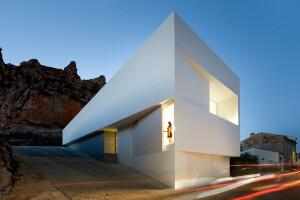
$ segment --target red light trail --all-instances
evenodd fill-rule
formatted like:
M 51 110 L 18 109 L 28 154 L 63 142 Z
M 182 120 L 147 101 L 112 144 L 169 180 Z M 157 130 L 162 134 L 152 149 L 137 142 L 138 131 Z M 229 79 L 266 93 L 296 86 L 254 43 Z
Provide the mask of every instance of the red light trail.
M 277 166 L 275 167 L 286 166 L 291 166 L 291 164 L 289 163 L 284 163 L 282 164 L 243 164 L 229 165 L 232 167 L 270 167 Z
M 248 195 L 241 197 L 233 199 L 234 200 L 245 200 L 253 198 L 259 196 L 264 195 L 270 193 L 276 192 L 287 189 L 289 188 L 297 185 L 300 184 L 300 180 L 296 181 L 294 181 L 294 182 L 282 185 L 275 188 L 269 189 L 268 189 L 261 191 Z
M 79 185 L 100 184 L 109 184 L 113 183 L 118 184 L 142 183 L 144 183 L 152 180 L 148 179 L 139 179 L 137 180 L 123 180 L 101 181 L 87 182 L 65 183 L 61 183 L 45 185 L 37 185 L 19 186 L 3 188 L 0 188 L 0 190 L 13 189 L 11 188 L 18 189 L 22 189 L 37 188 L 41 187 L 62 186 L 72 186 Z M 249 199 L 258 196 L 274 192 L 283 190 L 294 186 L 300 184 L 300 180 L 292 182 L 283 184 L 276 184 L 266 185 L 258 187 L 253 188 L 252 190 L 255 191 L 259 191 L 252 194 L 234 199 L 232 200 L 240 200 Z M 196 191 L 208 189 L 218 188 L 232 185 L 241 182 L 239 181 L 235 182 L 208 186 L 206 187 L 202 187 L 177 191 L 164 195 L 166 197 L 170 195 L 174 195 L 183 193 Z M 256 180 L 254 180 L 255 182 L 267 180 L 271 179 L 275 179 L 287 176 L 294 174 L 300 173 L 300 171 L 296 171 L 298 172 L 293 172 L 270 177 L 263 178 Z

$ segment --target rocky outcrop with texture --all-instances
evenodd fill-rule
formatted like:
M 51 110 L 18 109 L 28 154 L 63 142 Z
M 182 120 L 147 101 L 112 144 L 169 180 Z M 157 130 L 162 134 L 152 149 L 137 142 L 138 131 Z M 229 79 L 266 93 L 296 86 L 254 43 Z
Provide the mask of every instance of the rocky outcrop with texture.
M 58 69 L 41 65 L 38 60 L 34 59 L 22 62 L 18 67 L 11 64 L 5 64 L 0 49 L 0 136 L 4 139 L 9 140 L 11 144 L 14 144 L 25 142 L 24 137 L 26 137 L 28 144 L 35 144 L 30 135 L 34 135 L 42 141 L 46 141 L 45 137 L 51 140 L 51 138 L 61 137 L 61 131 L 73 118 L 105 84 L 105 77 L 102 75 L 97 78 L 89 80 L 81 80 L 77 73 L 76 63 L 73 60 L 68 66 L 63 69 Z M 35 145 L 43 145 L 43 143 L 38 143 Z
M 10 147 L 8 143 L 5 142 L 0 140 L 0 197 L 5 194 L 9 192 L 14 183 L 14 178 L 16 173 L 17 165 L 17 164 L 12 155 L 12 152 Z

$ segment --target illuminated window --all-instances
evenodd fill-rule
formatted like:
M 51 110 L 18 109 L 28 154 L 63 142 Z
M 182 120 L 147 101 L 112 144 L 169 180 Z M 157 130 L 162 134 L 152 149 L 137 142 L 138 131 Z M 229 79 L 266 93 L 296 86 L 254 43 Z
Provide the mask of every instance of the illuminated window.
M 238 107 L 238 96 L 228 88 L 220 82 L 216 80 L 210 82 L 210 113 L 211 113 L 231 122 L 237 125 L 239 124 Z
M 180 51 L 190 64 L 199 72 L 201 76 L 209 82 L 209 105 L 210 113 L 217 115 L 217 116 L 237 125 L 239 125 L 239 102 L 238 95 L 236 94 L 230 89 L 221 82 L 215 77 L 198 64 L 198 63 L 191 58 L 180 50 Z
M 172 135 L 171 142 L 174 142 L 174 128 L 175 130 L 174 121 L 174 99 L 170 99 L 170 100 L 163 104 L 162 109 L 162 118 L 163 138 L 162 140 L 163 146 L 170 145 L 170 141 L 168 137 L 168 133 L 164 131 L 167 131 L 168 129 L 168 122 L 171 122 L 172 126 Z M 162 149 L 166 150 L 165 148 Z
M 210 100 L 210 112 L 213 114 L 217 115 L 217 105 L 214 101 Z

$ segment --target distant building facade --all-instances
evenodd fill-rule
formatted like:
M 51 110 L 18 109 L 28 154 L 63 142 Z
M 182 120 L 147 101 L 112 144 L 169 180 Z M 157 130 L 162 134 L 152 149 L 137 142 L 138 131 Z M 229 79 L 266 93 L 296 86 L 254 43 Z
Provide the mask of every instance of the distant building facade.
M 251 148 L 241 152 L 242 153 L 246 153 L 246 152 L 251 154 L 254 155 L 258 156 L 258 163 L 261 164 L 283 164 L 279 161 L 283 159 L 279 157 L 282 157 L 279 152 L 266 150 L 254 148 Z
M 300 152 L 296 152 L 296 156 L 298 164 L 300 163 Z
M 273 164 L 292 164 L 296 162 L 296 142 L 297 138 L 288 136 L 260 132 L 256 134 L 254 133 L 250 133 L 250 137 L 242 141 L 241 142 L 241 152 L 248 152 L 259 156 L 259 163 L 268 164 L 266 163 Z M 277 153 L 270 153 L 272 152 L 278 152 L 278 159 L 274 157 L 276 157 Z

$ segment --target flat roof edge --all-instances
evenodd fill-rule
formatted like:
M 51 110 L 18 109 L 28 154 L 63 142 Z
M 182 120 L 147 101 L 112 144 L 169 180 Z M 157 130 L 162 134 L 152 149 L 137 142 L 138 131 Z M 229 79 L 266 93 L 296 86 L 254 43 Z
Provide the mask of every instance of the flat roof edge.
M 97 130 L 97 131 L 92 132 L 88 134 L 78 138 L 72 141 L 68 142 L 62 145 L 65 146 L 66 146 L 79 142 L 92 137 L 99 134 L 104 133 L 104 131 Z

